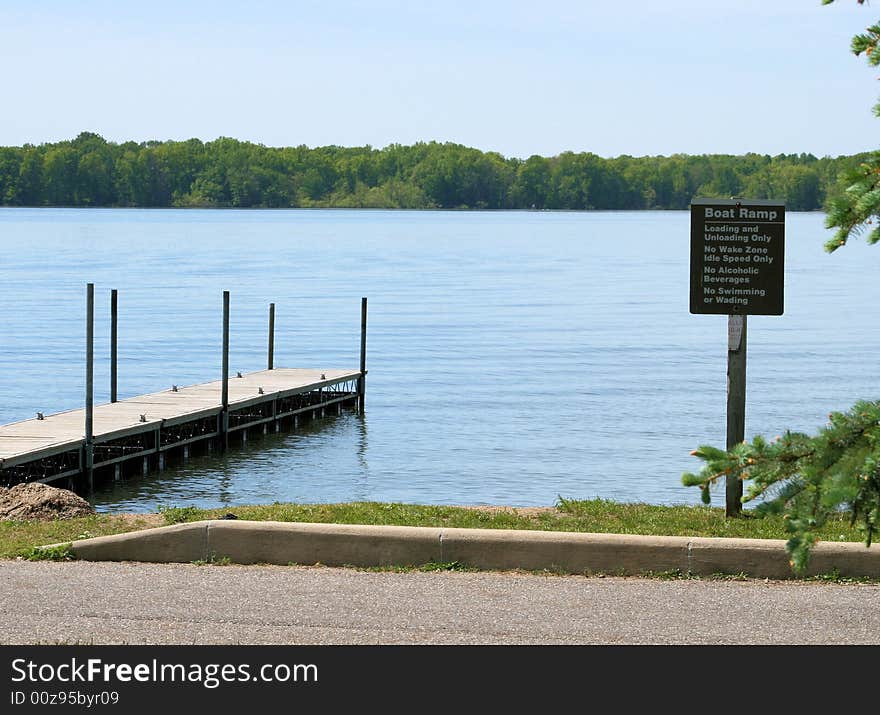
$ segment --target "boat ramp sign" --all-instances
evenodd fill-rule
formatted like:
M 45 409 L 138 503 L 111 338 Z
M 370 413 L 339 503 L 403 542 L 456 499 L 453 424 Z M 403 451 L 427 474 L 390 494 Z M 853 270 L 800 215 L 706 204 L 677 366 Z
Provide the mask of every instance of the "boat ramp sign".
M 777 201 L 739 199 L 693 199 L 691 210 L 690 312 L 696 314 L 782 315 L 784 306 L 784 266 L 785 206 Z

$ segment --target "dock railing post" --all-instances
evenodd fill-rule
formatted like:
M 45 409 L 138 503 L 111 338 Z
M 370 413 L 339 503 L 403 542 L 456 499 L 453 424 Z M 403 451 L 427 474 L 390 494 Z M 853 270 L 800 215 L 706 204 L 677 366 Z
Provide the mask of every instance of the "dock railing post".
M 274 338 L 275 316 L 275 304 L 270 302 L 269 309 L 268 345 L 267 370 L 273 370 L 274 366 Z
M 367 371 L 366 370 L 366 341 L 367 319 L 367 298 L 362 296 L 361 305 L 361 325 L 360 348 L 360 376 L 358 382 L 358 406 L 359 414 L 363 415 L 365 411 L 365 391 L 366 387 L 365 383 Z
M 117 338 L 118 334 L 117 330 L 118 324 L 118 293 L 117 289 L 111 289 L 111 335 L 110 358 L 110 402 L 113 403 L 117 402 Z
M 224 451 L 228 446 L 228 390 L 229 368 L 229 323 L 230 295 L 229 291 L 223 291 L 223 327 L 222 350 L 222 391 L 221 398 L 222 408 L 220 417 L 221 447 Z
M 94 352 L 93 348 L 94 336 L 94 283 L 87 283 L 86 329 L 86 384 L 85 407 L 84 464 L 89 491 L 93 491 L 94 484 L 93 475 L 93 460 L 94 456 L 93 439 L 94 435 L 93 420 L 94 406 L 93 402 Z

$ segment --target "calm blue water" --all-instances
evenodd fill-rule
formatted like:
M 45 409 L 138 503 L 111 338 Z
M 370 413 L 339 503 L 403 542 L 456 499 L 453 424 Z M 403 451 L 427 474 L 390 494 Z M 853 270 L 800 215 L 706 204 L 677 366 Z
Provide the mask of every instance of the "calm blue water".
M 96 283 L 96 401 L 109 400 L 109 290 L 120 289 L 120 398 L 220 377 L 221 290 L 232 291 L 232 371 L 264 368 L 268 302 L 277 303 L 276 366 L 357 369 L 361 296 L 369 296 L 367 416 L 347 415 L 311 424 L 304 432 L 269 439 L 222 458 L 201 458 L 162 474 L 127 482 L 95 495 L 100 509 L 151 510 L 160 504 L 209 506 L 286 501 L 390 500 L 425 503 L 547 505 L 562 497 L 695 504 L 699 494 L 680 485 L 680 473 L 700 467 L 689 452 L 700 443 L 723 444 L 725 432 L 726 317 L 688 314 L 688 214 L 684 212 L 469 212 L 0 209 L 0 424 L 83 405 L 85 282 Z M 785 316 L 750 318 L 747 433 L 773 436 L 786 428 L 815 430 L 833 409 L 845 409 L 858 398 L 880 398 L 880 322 L 875 318 L 880 250 L 857 242 L 830 256 L 821 251 L 826 235 L 821 214 L 788 214 Z

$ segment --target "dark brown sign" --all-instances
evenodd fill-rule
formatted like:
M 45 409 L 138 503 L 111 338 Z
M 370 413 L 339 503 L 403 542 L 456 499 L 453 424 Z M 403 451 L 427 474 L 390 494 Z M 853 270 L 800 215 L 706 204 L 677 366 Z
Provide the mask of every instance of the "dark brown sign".
M 690 313 L 699 314 L 782 315 L 784 306 L 783 288 L 785 207 L 781 202 L 756 200 L 693 199 L 691 210 Z

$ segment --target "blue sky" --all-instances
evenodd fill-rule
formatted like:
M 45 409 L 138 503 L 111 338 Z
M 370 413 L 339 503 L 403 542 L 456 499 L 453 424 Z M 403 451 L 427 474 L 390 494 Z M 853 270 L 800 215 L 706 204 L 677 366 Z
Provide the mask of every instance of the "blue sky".
M 880 19 L 880 8 L 843 0 L 823 8 L 818 0 L 494 1 L 295 0 L 102 2 L 95 0 L 0 0 L 0 67 L 4 67 L 0 146 L 54 141 L 92 130 L 113 141 L 229 136 L 270 145 L 384 145 L 424 140 L 453 141 L 510 156 L 553 155 L 565 150 L 591 151 L 602 156 L 686 153 L 802 152 L 833 156 L 877 148 L 880 123 L 870 112 L 880 93 L 879 71 L 849 53 L 850 37 Z

